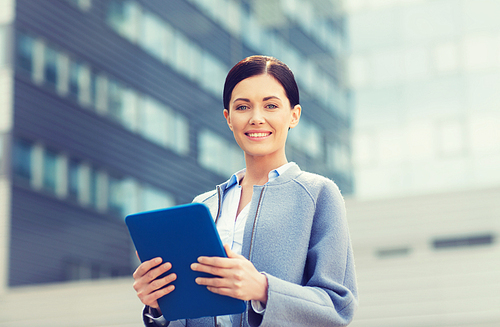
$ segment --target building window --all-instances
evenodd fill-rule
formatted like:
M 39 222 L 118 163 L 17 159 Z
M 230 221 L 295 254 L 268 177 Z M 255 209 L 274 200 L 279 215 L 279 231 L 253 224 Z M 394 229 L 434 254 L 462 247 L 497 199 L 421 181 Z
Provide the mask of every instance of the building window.
M 89 73 L 90 85 L 89 95 L 90 99 L 90 104 L 93 109 L 96 109 L 97 105 L 98 93 L 98 85 L 99 87 L 98 80 L 98 76 L 94 71 L 90 71 Z
M 140 211 L 139 186 L 138 182 L 132 178 L 125 178 L 122 182 L 122 192 L 123 216 L 130 214 Z
M 143 186 L 141 192 L 141 211 L 152 210 L 164 208 L 169 207 L 175 205 L 174 198 L 170 194 L 159 189 L 155 187 L 149 186 Z
M 237 146 L 218 135 L 208 130 L 202 130 L 198 136 L 198 147 L 199 145 L 198 154 L 199 152 L 198 160 L 199 164 L 204 167 L 221 175 L 226 177 L 230 176 L 237 171 L 245 167 L 244 157 L 241 149 Z
M 145 98 L 143 105 L 142 116 L 141 123 L 142 121 L 141 131 L 142 135 L 149 139 L 151 141 L 164 146 L 167 144 L 166 137 L 167 135 L 166 130 L 167 122 L 168 118 L 166 113 L 161 104 L 154 100 L 150 98 Z
M 97 112 L 106 116 L 109 99 L 108 101 L 108 79 L 105 75 L 101 74 L 97 74 L 95 77 L 95 83 L 93 87 L 93 91 L 95 91 L 93 95 L 95 100 L 94 105 Z
M 137 132 L 139 127 L 138 118 L 138 97 L 137 93 L 130 89 L 127 88 L 123 90 L 123 102 L 121 122 L 125 127 L 132 131 Z
M 45 149 L 43 157 L 43 188 L 51 193 L 55 194 L 57 185 L 57 165 L 58 160 L 56 152 L 48 149 Z
M 115 0 L 109 2 L 107 10 L 107 20 L 109 25 L 119 34 L 130 41 L 137 44 L 156 59 L 168 64 L 191 80 L 200 82 L 203 88 L 219 96 L 223 85 L 227 68 L 223 63 L 199 47 L 182 33 L 154 14 L 142 9 L 137 3 L 123 0 Z
M 122 217 L 124 213 L 123 214 L 124 209 L 123 202 L 123 190 L 122 179 L 109 175 L 108 178 L 108 203 L 107 208 L 108 212 L 117 216 Z
M 91 0 L 66 0 L 70 3 L 76 6 L 81 10 L 86 11 L 90 10 L 92 4 Z
M 380 249 L 376 251 L 376 256 L 380 258 L 386 258 L 401 257 L 409 255 L 411 253 L 412 249 L 408 247 L 399 247 L 395 248 L 388 248 Z
M 327 145 L 327 167 L 334 171 L 343 173 L 344 174 L 349 175 L 350 170 L 351 166 L 351 162 L 350 157 L 351 159 L 349 148 L 344 144 L 337 142 Z
M 99 181 L 98 174 L 97 170 L 95 168 L 91 168 L 90 170 L 89 189 L 89 194 L 90 206 L 97 209 L 98 205 Z
M 34 63 L 33 65 L 34 43 L 34 38 L 24 34 L 19 34 L 17 41 L 17 67 L 31 74 L 33 73 L 33 69 Z
M 432 244 L 434 249 L 444 249 L 453 248 L 468 247 L 483 246 L 490 245 L 494 243 L 495 239 L 494 235 L 490 234 L 483 234 L 481 235 L 466 236 L 460 237 L 456 237 L 440 238 L 433 240 Z
M 157 101 L 147 97 L 144 100 L 142 108 L 144 109 L 140 111 L 142 117 L 141 122 L 140 133 L 151 141 L 163 146 L 171 149 L 177 153 L 183 155 L 187 153 L 189 149 L 189 139 L 188 120 L 180 114 L 176 113 L 169 108 L 163 105 Z
M 122 121 L 123 114 L 124 100 L 124 89 L 122 85 L 115 81 L 109 79 L 108 84 L 108 97 L 107 112 L 109 116 L 113 119 L 118 122 Z
M 44 80 L 47 84 L 55 89 L 57 86 L 59 74 L 58 71 L 58 52 L 51 47 L 46 45 L 44 53 Z
M 315 124 L 303 118 L 302 118 L 297 126 L 293 129 L 289 131 L 289 139 L 291 144 L 297 149 L 301 151 L 309 156 L 313 158 L 317 158 L 321 155 L 322 151 L 322 143 L 323 145 L 322 134 L 323 134 L 321 128 Z
M 81 197 L 81 162 L 75 159 L 70 159 L 68 166 L 68 189 L 67 194 L 69 199 L 75 201 L 79 201 Z
M 145 12 L 141 18 L 141 35 L 138 41 L 139 45 L 153 56 L 159 59 L 167 59 L 167 51 L 169 50 L 169 46 L 168 41 L 171 41 L 169 37 L 169 33 L 171 28 L 162 20 L 155 15 Z
M 108 24 L 120 34 L 124 37 L 133 42 L 137 41 L 139 28 L 140 14 L 141 12 L 139 6 L 135 2 L 122 0 L 114 0 L 108 2 L 107 19 Z
M 33 143 L 22 139 L 16 139 L 14 143 L 13 156 L 13 171 L 16 176 L 28 181 L 30 181 L 32 177 L 32 159 Z
M 170 110 L 170 115 L 169 122 L 167 130 L 168 134 L 168 143 L 170 148 L 180 155 L 184 155 L 188 154 L 189 150 L 189 133 L 188 120 L 183 116 Z
M 83 103 L 88 103 L 90 100 L 83 98 L 88 97 L 88 80 L 86 74 L 88 74 L 85 67 L 81 62 L 71 61 L 69 65 L 69 85 L 68 90 L 71 97 Z

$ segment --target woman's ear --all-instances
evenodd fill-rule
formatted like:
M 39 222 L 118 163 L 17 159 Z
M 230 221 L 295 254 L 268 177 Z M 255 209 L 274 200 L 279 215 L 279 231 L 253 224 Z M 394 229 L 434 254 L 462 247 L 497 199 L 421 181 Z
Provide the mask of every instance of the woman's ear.
M 301 114 L 301 106 L 298 104 L 294 106 L 294 107 L 291 111 L 291 118 L 289 128 L 294 128 L 299 122 Z
M 232 132 L 233 128 L 230 120 L 229 110 L 228 109 L 224 109 L 223 113 L 229 127 Z

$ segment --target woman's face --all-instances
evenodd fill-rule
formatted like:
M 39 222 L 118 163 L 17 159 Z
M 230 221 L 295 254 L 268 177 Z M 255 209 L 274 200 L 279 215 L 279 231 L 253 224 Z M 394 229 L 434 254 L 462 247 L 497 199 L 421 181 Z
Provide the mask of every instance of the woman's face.
M 244 79 L 235 86 L 232 92 L 229 107 L 224 110 L 224 115 L 230 128 L 233 132 L 236 141 L 247 156 L 269 156 L 274 157 L 278 160 L 284 158 L 285 144 L 289 128 L 295 127 L 300 119 L 301 107 L 297 104 L 292 110 L 283 86 L 275 78 L 267 74 L 261 74 Z

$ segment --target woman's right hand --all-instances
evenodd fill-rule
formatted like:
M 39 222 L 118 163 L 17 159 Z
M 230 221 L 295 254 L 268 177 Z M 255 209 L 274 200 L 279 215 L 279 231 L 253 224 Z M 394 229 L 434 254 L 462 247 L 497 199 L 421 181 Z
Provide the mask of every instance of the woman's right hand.
M 160 279 L 156 279 L 157 277 L 170 270 L 172 267 L 171 263 L 167 262 L 162 264 L 162 258 L 155 258 L 148 261 L 143 262 L 135 271 L 133 274 L 134 282 L 133 286 L 141 302 L 146 305 L 158 310 L 161 313 L 157 300 L 164 295 L 168 294 L 174 290 L 174 285 L 168 285 L 177 278 L 176 274 L 172 273 Z

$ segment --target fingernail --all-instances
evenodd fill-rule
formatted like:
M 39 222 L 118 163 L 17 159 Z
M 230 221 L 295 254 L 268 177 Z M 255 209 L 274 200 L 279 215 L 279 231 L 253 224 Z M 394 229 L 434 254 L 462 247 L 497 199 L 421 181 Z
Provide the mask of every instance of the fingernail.
M 154 262 L 158 264 L 161 263 L 162 259 L 160 258 L 156 258 Z
M 191 265 L 191 269 L 193 270 L 197 269 L 198 265 L 199 264 L 194 263 L 192 264 Z

